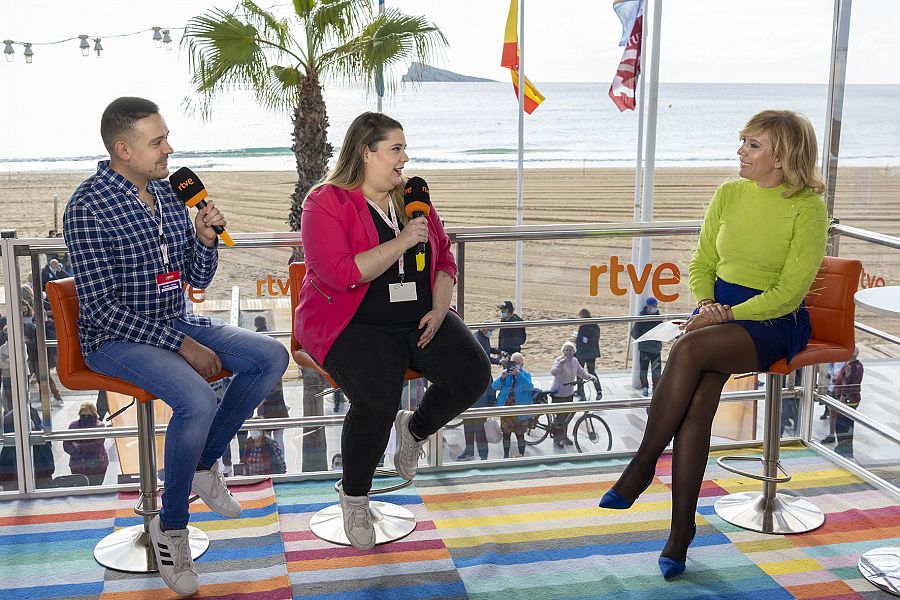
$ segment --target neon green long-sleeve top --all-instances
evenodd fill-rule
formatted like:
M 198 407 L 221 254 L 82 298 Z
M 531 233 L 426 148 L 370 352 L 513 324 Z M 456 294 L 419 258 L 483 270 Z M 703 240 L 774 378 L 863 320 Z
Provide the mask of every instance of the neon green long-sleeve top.
M 754 181 L 742 179 L 719 185 L 707 209 L 698 244 L 689 267 L 690 288 L 696 302 L 714 297 L 714 283 L 717 276 L 727 282 L 763 291 L 759 295 L 732 307 L 735 320 L 763 320 L 780 317 L 796 310 L 807 293 L 824 258 L 829 220 L 824 202 L 817 194 L 807 189 L 789 198 L 781 196 L 788 187 L 760 188 Z

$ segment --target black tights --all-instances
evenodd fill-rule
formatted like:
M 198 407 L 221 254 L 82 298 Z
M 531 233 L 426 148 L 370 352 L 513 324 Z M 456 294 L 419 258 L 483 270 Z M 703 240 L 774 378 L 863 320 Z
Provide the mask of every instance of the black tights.
M 654 390 L 648 421 L 640 447 L 614 487 L 615 491 L 627 499 L 635 499 L 655 472 L 656 462 L 670 441 L 674 439 L 672 454 L 672 494 L 673 501 L 671 531 L 662 555 L 684 562 L 691 536 L 699 492 L 708 458 L 712 423 L 724 385 L 730 374 L 754 371 L 758 368 L 755 346 L 749 334 L 739 325 L 725 323 L 706 327 L 687 334 L 674 343 L 658 386 Z
M 431 342 L 424 349 L 416 346 L 422 331 L 415 328 L 386 328 L 351 322 L 337 338 L 325 359 L 323 366 L 343 389 L 350 403 L 343 425 L 341 443 L 343 462 L 342 480 L 344 492 L 352 497 L 366 495 L 371 488 L 373 475 L 385 450 L 400 402 L 406 369 L 411 368 L 418 371 L 431 382 L 409 423 L 409 429 L 419 440 L 428 437 L 477 401 L 490 381 L 490 365 L 483 349 L 456 313 L 449 312 Z

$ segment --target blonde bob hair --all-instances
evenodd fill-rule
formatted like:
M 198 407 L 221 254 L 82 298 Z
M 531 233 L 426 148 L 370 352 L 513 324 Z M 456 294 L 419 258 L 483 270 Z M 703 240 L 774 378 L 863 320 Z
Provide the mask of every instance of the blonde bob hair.
M 739 133 L 742 139 L 765 133 L 769 135 L 773 145 L 772 150 L 774 159 L 780 160 L 784 181 L 788 188 L 783 194 L 786 199 L 808 189 L 820 195 L 825 194 L 826 186 L 816 169 L 817 145 L 814 128 L 808 118 L 801 114 L 788 110 L 765 110 L 753 116 Z
M 342 189 L 351 190 L 360 187 L 365 178 L 364 150 L 377 151 L 379 143 L 386 140 L 391 131 L 403 129 L 402 125 L 396 120 L 382 113 L 372 112 L 364 112 L 356 117 L 350 125 L 346 133 L 334 168 L 318 183 L 311 188 L 307 196 L 324 185 L 333 185 Z M 404 224 L 410 219 L 405 214 L 403 200 L 403 186 L 406 182 L 401 180 L 401 184 L 389 191 L 397 216 Z
M 564 352 L 566 348 L 571 348 L 574 353 L 576 351 L 576 347 L 574 343 L 570 341 L 567 341 L 563 343 L 561 348 L 561 352 Z

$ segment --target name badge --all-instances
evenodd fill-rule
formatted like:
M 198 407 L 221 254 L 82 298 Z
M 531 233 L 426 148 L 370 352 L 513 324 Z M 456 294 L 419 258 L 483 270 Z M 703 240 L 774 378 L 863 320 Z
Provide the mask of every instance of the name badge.
M 161 294 L 172 291 L 181 289 L 180 272 L 176 271 L 160 274 L 156 277 L 158 293 Z
M 417 299 L 416 290 L 416 284 L 413 282 L 405 282 L 401 283 L 393 283 L 389 284 L 390 303 L 399 302 L 414 301 Z

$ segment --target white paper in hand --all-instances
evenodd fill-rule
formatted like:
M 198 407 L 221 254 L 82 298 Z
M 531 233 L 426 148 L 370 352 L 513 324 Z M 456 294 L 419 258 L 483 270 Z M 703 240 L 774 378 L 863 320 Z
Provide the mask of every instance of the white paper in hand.
M 684 333 L 683 326 L 686 322 L 679 319 L 675 321 L 667 321 L 659 324 L 634 341 L 634 343 L 649 341 L 671 342 Z

